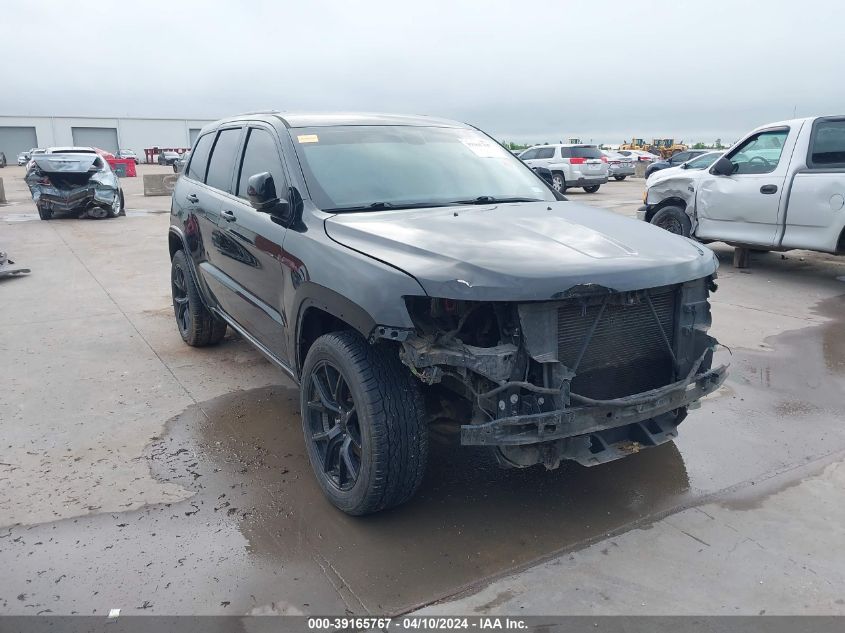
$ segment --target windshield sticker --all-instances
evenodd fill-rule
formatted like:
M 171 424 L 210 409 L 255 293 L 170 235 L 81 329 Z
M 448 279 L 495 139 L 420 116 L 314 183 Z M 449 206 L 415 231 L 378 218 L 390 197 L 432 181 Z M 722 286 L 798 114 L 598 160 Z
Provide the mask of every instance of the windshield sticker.
M 314 134 L 308 134 L 304 135 L 298 135 L 297 138 L 298 142 L 302 144 L 307 143 L 315 143 L 319 142 L 318 135 Z
M 475 138 L 469 139 L 463 138 L 459 140 L 469 149 L 479 157 L 490 158 L 502 158 L 502 148 L 490 141 L 482 138 Z

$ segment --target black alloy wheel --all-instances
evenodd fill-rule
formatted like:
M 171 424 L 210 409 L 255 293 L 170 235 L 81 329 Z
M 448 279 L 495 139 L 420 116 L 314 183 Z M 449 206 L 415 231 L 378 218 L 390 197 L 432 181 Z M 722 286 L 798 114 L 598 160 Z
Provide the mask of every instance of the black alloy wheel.
M 350 491 L 355 484 L 361 471 L 362 454 L 362 439 L 356 406 L 349 387 L 341 371 L 329 360 L 321 360 L 310 374 L 306 416 L 307 441 L 311 443 L 327 481 L 339 491 Z

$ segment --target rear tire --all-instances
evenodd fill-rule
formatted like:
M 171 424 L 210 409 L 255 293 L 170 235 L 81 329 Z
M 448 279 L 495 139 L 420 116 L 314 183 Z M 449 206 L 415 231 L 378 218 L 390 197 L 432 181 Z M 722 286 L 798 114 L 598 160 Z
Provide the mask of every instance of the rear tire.
M 587 186 L 583 187 L 584 191 L 591 194 L 596 192 L 600 189 L 600 185 L 593 185 L 591 186 Z
M 627 176 L 625 175 L 617 175 L 613 178 L 617 181 L 623 181 L 625 180 Z
M 53 216 L 53 211 L 40 204 L 37 204 L 37 208 L 39 216 L 41 220 L 51 220 Z
M 689 237 L 691 232 L 691 222 L 689 217 L 681 207 L 677 206 L 667 206 L 658 210 L 652 218 L 650 223 L 672 233 Z
M 349 515 L 364 515 L 399 505 L 412 497 L 422 481 L 427 463 L 428 435 L 423 398 L 418 384 L 399 359 L 396 348 L 385 344 L 371 345 L 355 331 L 341 331 L 320 336 L 309 349 L 302 371 L 301 408 L 304 436 L 309 459 L 320 487 L 333 505 Z
M 220 342 L 226 333 L 227 324 L 212 314 L 205 306 L 193 278 L 186 255 L 183 250 L 178 250 L 173 256 L 171 268 L 171 283 L 174 311 L 179 332 L 184 341 L 190 346 L 201 347 L 214 345 Z
M 108 218 L 115 218 L 119 216 L 125 216 L 125 211 L 124 196 L 122 190 L 118 190 L 118 193 L 116 197 L 117 206 L 113 205 L 108 211 Z

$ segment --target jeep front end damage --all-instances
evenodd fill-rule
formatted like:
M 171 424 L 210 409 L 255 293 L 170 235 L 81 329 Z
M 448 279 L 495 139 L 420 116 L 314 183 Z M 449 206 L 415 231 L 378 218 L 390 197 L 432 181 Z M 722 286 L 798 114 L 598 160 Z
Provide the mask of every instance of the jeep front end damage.
M 570 290 L 565 299 L 517 304 L 418 298 L 406 299 L 417 330 L 402 340 L 401 359 L 442 400 L 461 399 L 465 406 L 444 406 L 444 410 L 459 412 L 461 444 L 493 446 L 502 465 L 524 467 L 540 463 L 554 469 L 563 460 L 573 460 L 585 465 L 599 464 L 674 438 L 688 408 L 723 384 L 727 367 L 710 368 L 716 341 L 707 334 L 711 321 L 708 291 L 716 289 L 712 276 L 676 285 L 624 292 L 589 285 Z

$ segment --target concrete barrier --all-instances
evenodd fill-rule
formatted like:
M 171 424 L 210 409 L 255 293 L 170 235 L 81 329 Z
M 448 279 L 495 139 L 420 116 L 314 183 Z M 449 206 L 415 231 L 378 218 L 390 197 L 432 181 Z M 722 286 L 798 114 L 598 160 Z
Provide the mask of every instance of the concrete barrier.
M 2 177 L 1 179 L 0 177 L 0 204 L 5 204 L 7 203 L 4 186 Z
M 145 174 L 143 177 L 143 187 L 145 196 L 170 196 L 172 193 L 179 175 L 175 173 L 170 174 Z

